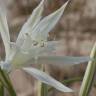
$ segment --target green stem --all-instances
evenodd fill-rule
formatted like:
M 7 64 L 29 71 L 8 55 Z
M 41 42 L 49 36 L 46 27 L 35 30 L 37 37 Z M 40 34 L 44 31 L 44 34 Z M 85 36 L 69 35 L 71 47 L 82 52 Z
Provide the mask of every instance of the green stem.
M 74 77 L 72 78 L 67 80 L 63 80 L 62 83 L 66 85 L 69 84 L 79 81 L 82 81 L 83 77 Z M 48 89 L 48 91 L 52 91 L 54 89 L 52 87 Z M 94 87 L 96 87 L 96 81 L 93 82 Z
M 4 96 L 4 88 L 2 83 L 0 81 L 0 96 Z
M 62 83 L 66 85 L 77 81 L 82 81 L 83 77 L 76 77 L 66 80 L 61 81 Z M 47 90 L 50 91 L 53 89 L 53 88 L 52 87 Z
M 11 83 L 7 73 L 0 68 L 0 80 L 2 83 L 7 89 L 10 94 L 10 96 L 16 96 L 16 94 Z
M 48 86 L 46 84 L 42 83 L 41 96 L 48 96 Z
M 47 85 L 43 83 L 42 82 L 41 89 L 41 96 L 48 96 L 48 85 Z M 49 73 L 45 70 L 45 65 L 42 65 L 42 68 L 43 72 Z
M 46 84 L 42 83 L 39 81 L 38 82 L 38 89 L 37 96 L 48 96 L 48 88 Z M 39 69 L 45 72 L 45 67 L 42 63 L 39 67 Z
M 38 88 L 37 89 L 37 96 L 41 96 L 41 86 L 42 84 L 39 80 L 37 83 Z
M 96 87 L 96 81 L 93 82 L 94 87 Z
M 91 61 L 89 61 L 85 74 L 82 85 L 81 84 L 81 88 L 80 91 L 79 96 L 88 96 L 88 95 L 90 91 L 93 80 L 96 69 L 96 64 L 95 60 Z M 96 44 L 95 44 L 92 50 L 90 57 L 94 59 L 95 59 L 96 57 Z
M 65 84 L 69 84 L 77 81 L 82 81 L 83 77 L 76 77 L 66 80 L 65 80 L 61 83 Z
M 43 96 L 41 95 L 42 87 L 42 83 L 39 81 L 37 81 L 37 89 L 38 93 L 37 91 L 37 96 Z M 43 64 L 41 64 L 40 66 L 39 64 L 39 69 L 42 70 L 43 70 Z

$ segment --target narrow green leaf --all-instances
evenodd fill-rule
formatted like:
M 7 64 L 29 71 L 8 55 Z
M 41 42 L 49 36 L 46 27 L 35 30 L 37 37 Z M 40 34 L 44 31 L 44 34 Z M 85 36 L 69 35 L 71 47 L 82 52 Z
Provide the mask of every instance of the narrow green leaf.
M 93 82 L 94 75 L 96 71 L 96 62 L 94 59 L 93 61 L 89 61 L 86 71 L 84 77 L 82 85 L 80 89 L 79 96 L 88 96 L 89 92 L 91 91 L 91 87 Z M 96 43 L 95 43 L 91 52 L 90 57 L 91 58 L 96 59 Z

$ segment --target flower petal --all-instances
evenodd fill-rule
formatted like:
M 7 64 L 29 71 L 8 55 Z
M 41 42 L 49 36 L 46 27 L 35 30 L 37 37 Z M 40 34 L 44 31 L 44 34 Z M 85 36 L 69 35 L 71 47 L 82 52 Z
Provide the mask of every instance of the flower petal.
M 62 92 L 73 92 L 73 90 L 65 86 L 58 81 L 54 79 L 45 73 L 34 68 L 23 68 L 24 71 L 33 76 L 37 79 L 43 82 L 44 83 L 49 85 L 53 87 Z
M 32 39 L 39 42 L 42 40 L 46 41 L 45 40 L 47 39 L 48 35 L 48 34 L 57 23 L 62 15 L 63 15 L 64 10 L 68 2 L 66 2 L 62 7 L 53 13 L 48 16 L 47 16 L 42 20 L 40 22 L 34 29 L 35 30 L 31 30 L 32 32 Z
M 23 50 L 19 51 L 18 49 L 18 53 L 17 51 L 14 57 L 11 62 L 13 65 L 14 66 L 16 67 L 27 66 L 27 63 L 31 63 L 30 62 L 34 64 L 35 63 L 37 62 L 37 58 L 47 53 L 48 52 L 53 50 L 53 48 L 47 48 L 49 49 L 42 47 L 33 47 L 32 49 L 28 51 Z
M 27 39 L 29 39 L 29 42 L 25 42 L 26 43 L 27 43 L 25 47 L 23 46 L 21 46 L 21 50 L 19 47 L 18 49 L 18 46 L 14 49 L 18 50 L 14 53 L 16 53 L 14 57 L 14 58 L 13 57 L 13 56 L 10 57 L 12 58 L 14 59 L 13 60 L 11 59 L 10 58 L 10 62 L 12 60 L 12 65 L 13 64 L 16 66 L 25 66 L 25 64 L 28 65 L 25 63 L 30 63 L 28 62 L 34 63 L 32 62 L 36 63 L 38 61 L 36 61 L 38 57 L 47 55 L 51 53 L 52 55 L 52 53 L 55 49 L 55 46 L 57 46 L 59 42 L 57 41 L 50 41 L 46 42 L 45 46 L 43 47 L 37 46 L 33 46 L 30 48 L 29 46 L 31 45 L 28 43 L 30 42 L 30 38 Z
M 13 59 L 12 63 L 14 68 L 19 68 L 28 66 L 32 64 L 51 64 L 55 66 L 62 66 L 60 67 L 64 66 L 65 67 L 74 65 L 86 62 L 93 60 L 94 59 L 89 58 L 91 57 L 85 56 L 78 57 L 66 56 L 48 56 L 44 55 L 46 56 L 42 55 L 43 56 L 38 55 L 37 58 L 32 55 L 31 53 L 29 54 L 22 54 L 24 53 L 18 55 L 17 53 L 17 56 Z M 43 52 L 42 50 L 41 53 Z
M 2 39 L 4 43 L 6 55 L 6 57 L 7 59 L 10 53 L 10 38 L 8 26 L 6 16 L 5 10 L 4 9 L 0 7 L 0 31 Z
M 90 61 L 91 60 L 93 60 L 88 56 L 75 57 L 71 56 L 41 56 L 40 58 L 39 56 L 37 63 L 40 64 L 53 64 L 58 66 L 63 65 L 64 66 L 68 66 L 76 64 L 78 64 Z
M 30 32 L 30 28 L 32 30 L 34 26 L 38 25 L 37 24 L 40 20 L 42 16 L 41 17 L 44 7 L 44 0 L 40 1 L 42 2 L 37 6 L 38 7 L 34 9 L 31 15 L 27 21 L 23 26 L 18 37 L 16 42 L 18 46 L 19 44 L 21 46 L 22 41 L 23 43 L 24 37 L 23 35 L 26 33 Z
M 86 56 L 77 57 L 69 56 L 39 56 L 37 59 L 33 58 L 30 60 L 29 59 L 30 63 L 35 64 L 51 64 L 59 66 L 66 66 L 64 67 L 69 66 L 82 63 L 87 62 L 92 60 L 90 57 Z M 32 61 L 31 62 L 31 60 L 32 60 Z

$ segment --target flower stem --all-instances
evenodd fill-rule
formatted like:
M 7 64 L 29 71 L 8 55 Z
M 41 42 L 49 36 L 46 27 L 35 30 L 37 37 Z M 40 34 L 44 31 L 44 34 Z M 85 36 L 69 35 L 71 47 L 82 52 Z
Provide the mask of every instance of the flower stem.
M 40 81 L 38 81 L 37 84 L 38 88 L 37 89 L 38 93 L 37 91 L 37 96 L 41 96 L 41 85 L 42 85 Z
M 74 78 L 69 78 L 71 79 L 61 81 L 62 83 L 66 85 L 69 84 L 79 81 L 82 81 L 83 77 L 72 77 Z M 49 92 L 53 90 L 53 87 L 50 87 L 48 90 Z
M 48 86 L 46 84 L 42 83 L 41 96 L 48 96 Z
M 4 71 L 0 68 L 0 79 L 1 83 L 5 86 L 10 94 L 10 96 L 16 96 L 16 94 L 11 83 L 9 78 L 6 72 Z
M 0 81 L 0 96 L 4 96 L 4 88 L 2 83 Z
M 48 86 L 46 84 L 42 83 L 39 81 L 38 82 L 38 89 L 37 96 L 48 96 Z M 46 72 L 45 67 L 42 63 L 39 67 L 39 69 L 43 71 L 44 72 Z
M 81 84 L 81 88 L 80 91 L 79 96 L 88 96 L 88 95 L 90 91 L 93 80 L 96 69 L 96 63 L 94 59 L 93 61 L 89 61 L 85 74 L 82 85 Z M 90 58 L 91 58 L 95 59 L 96 57 L 96 44 L 95 44 L 91 52 Z
M 41 96 L 48 96 L 48 85 L 47 85 L 43 83 L 42 82 L 41 89 Z M 42 64 L 42 68 L 43 72 L 49 73 L 47 72 L 45 67 L 47 66 L 43 65 Z
M 37 91 L 37 96 L 42 96 L 41 93 L 42 87 L 42 83 L 39 81 L 37 81 L 37 89 L 38 93 Z M 42 63 L 39 67 L 40 70 L 43 70 L 43 65 Z

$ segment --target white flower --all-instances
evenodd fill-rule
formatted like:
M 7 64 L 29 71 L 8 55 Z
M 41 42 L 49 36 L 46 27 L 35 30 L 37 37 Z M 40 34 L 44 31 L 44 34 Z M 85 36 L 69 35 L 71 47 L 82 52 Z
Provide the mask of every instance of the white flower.
M 79 57 L 61 56 L 49 56 L 44 54 L 48 52 L 46 51 L 50 51 L 54 50 L 55 46 L 58 42 L 56 41 L 47 41 L 48 34 L 57 23 L 62 15 L 66 6 L 68 2 L 67 2 L 59 9 L 53 13 L 48 16 L 47 16 L 43 19 L 41 19 L 43 10 L 44 8 L 44 0 L 41 1 L 41 2 L 33 12 L 31 16 L 30 16 L 28 20 L 23 26 L 20 32 L 16 41 L 17 42 L 11 42 L 10 39 L 9 31 L 6 18 L 6 14 L 2 10 L 2 8 L 0 8 L 0 29 L 1 35 L 5 48 L 6 55 L 5 60 L 6 61 L 1 61 L 1 65 L 0 63 L 1 68 L 5 70 L 10 71 L 13 66 L 23 66 L 28 63 L 29 63 L 29 60 L 31 63 L 35 63 L 44 64 L 46 63 L 51 64 L 63 64 L 67 65 L 78 64 L 80 63 L 89 61 L 91 59 L 88 57 Z M 36 78 L 49 85 L 50 85 L 63 92 L 72 92 L 72 90 L 66 87 L 59 82 L 54 79 L 43 72 L 40 71 L 34 68 L 23 68 L 26 72 L 32 75 Z

